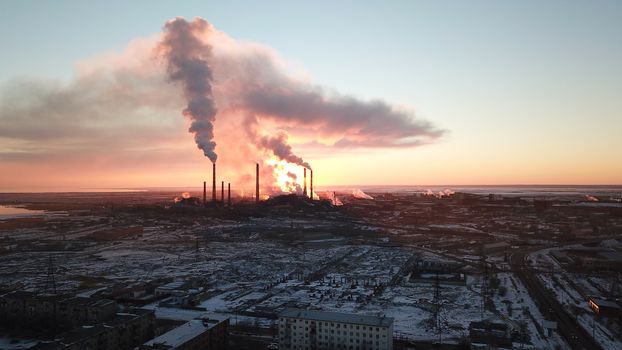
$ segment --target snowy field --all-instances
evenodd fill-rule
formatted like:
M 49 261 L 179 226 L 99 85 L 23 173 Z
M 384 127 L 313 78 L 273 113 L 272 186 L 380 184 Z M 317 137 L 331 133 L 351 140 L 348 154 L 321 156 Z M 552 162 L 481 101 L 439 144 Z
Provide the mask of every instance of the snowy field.
M 579 323 L 589 334 L 593 334 L 594 337 L 604 349 L 622 349 L 622 340 L 610 329 L 606 323 L 607 319 L 603 318 L 595 317 L 594 313 L 589 307 L 587 301 L 588 297 L 594 297 L 606 299 L 607 290 L 602 286 L 607 286 L 612 282 L 607 279 L 570 273 L 564 270 L 560 263 L 550 255 L 551 251 L 558 250 L 570 247 L 575 248 L 579 246 L 567 246 L 569 247 L 552 248 L 544 249 L 530 254 L 529 259 L 533 265 L 539 265 L 552 266 L 555 273 L 542 273 L 538 276 L 548 289 L 552 291 L 556 296 L 558 301 L 563 307 L 568 314 L 576 316 Z
M 527 348 L 553 348 L 562 342 L 556 334 L 547 337 L 538 325 L 544 320 L 519 281 L 510 274 L 499 274 L 500 285 L 507 290 L 502 297 L 496 289 L 487 308 L 482 310 L 481 275 L 469 274 L 465 285 L 440 285 L 436 304 L 434 297 L 436 289 L 433 283 L 409 282 L 409 272 L 405 267 L 414 260 L 469 264 L 478 260 L 476 256 L 443 256 L 415 247 L 401 247 L 366 244 L 355 244 L 327 239 L 317 241 L 322 247 L 307 246 L 279 240 L 263 239 L 262 233 L 251 232 L 233 237 L 224 231 L 239 228 L 237 223 L 223 221 L 207 230 L 200 225 L 181 226 L 177 224 L 146 226 L 142 235 L 129 239 L 89 244 L 79 250 L 35 251 L 8 254 L 0 257 L 0 283 L 10 285 L 19 282 L 27 290 L 40 291 L 47 277 L 46 270 L 52 258 L 58 291 L 92 295 L 111 285 L 129 287 L 156 281 L 191 281 L 202 296 L 196 306 L 205 310 L 185 310 L 153 303 L 146 307 L 156 310 L 157 317 L 176 319 L 190 319 L 205 312 L 228 316 L 240 322 L 250 322 L 267 327 L 273 324 L 273 320 L 251 317 L 267 310 L 277 311 L 287 307 L 316 308 L 331 311 L 387 316 L 395 318 L 394 331 L 401 337 L 417 340 L 437 340 L 439 335 L 433 317 L 436 305 L 440 305 L 441 333 L 444 340 L 457 342 L 468 335 L 470 322 L 487 319 L 509 323 L 514 329 L 525 323 L 530 337 L 523 346 Z M 64 244 L 75 244 L 70 240 L 88 236 L 102 227 L 97 218 L 92 218 L 93 224 L 68 233 Z M 302 220 L 288 225 L 306 226 L 310 224 Z

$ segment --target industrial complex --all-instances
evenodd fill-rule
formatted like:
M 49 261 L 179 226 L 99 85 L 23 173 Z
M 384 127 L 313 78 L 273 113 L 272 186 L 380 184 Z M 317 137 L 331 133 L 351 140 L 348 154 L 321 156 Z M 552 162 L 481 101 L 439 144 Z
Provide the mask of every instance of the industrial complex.
M 259 164 L 255 166 L 254 194 L 245 198 L 232 192 L 232 186 L 217 180 L 214 166 L 211 192 L 206 186 L 179 191 L 155 191 L 48 194 L 3 194 L 0 238 L 0 349 L 428 349 L 513 349 L 613 349 L 621 347 L 620 281 L 622 245 L 622 206 L 615 192 L 595 194 L 592 199 L 572 192 L 488 193 L 476 190 L 379 189 L 375 190 L 313 190 L 312 174 L 299 194 L 260 194 Z

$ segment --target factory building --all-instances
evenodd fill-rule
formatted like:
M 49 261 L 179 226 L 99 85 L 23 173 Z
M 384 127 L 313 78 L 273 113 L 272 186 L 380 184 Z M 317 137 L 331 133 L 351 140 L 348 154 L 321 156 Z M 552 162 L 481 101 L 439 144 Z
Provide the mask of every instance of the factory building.
M 338 349 L 359 350 L 385 350 L 393 348 L 393 318 L 309 310 L 291 309 L 286 309 L 279 316 L 279 349 L 284 350 Z
M 618 318 L 622 317 L 622 308 L 617 302 L 610 300 L 606 300 L 598 298 L 589 298 L 588 303 L 589 306 L 593 311 L 596 315 L 604 317 L 614 317 Z

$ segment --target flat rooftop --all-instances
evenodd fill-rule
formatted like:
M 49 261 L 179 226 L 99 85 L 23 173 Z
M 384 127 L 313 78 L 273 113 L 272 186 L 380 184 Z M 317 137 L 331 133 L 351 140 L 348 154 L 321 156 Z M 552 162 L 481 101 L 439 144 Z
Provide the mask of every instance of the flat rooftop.
M 162 345 L 171 347 L 173 349 L 182 345 L 202 334 L 221 322 L 223 320 L 204 320 L 194 319 L 155 338 L 143 344 L 146 346 Z
M 622 252 L 614 251 L 609 251 L 605 252 L 600 252 L 599 255 L 605 259 L 611 262 L 622 262 Z
M 394 319 L 390 317 L 381 317 L 365 315 L 340 313 L 336 312 L 331 312 L 312 310 L 290 309 L 285 309 L 285 310 L 279 314 L 279 317 L 297 318 L 318 321 L 323 321 L 343 323 L 354 324 L 358 324 L 377 327 L 390 327 L 393 323 Z
M 596 298 L 592 298 L 589 300 L 593 302 L 599 307 L 606 307 L 610 308 L 621 309 L 622 307 L 614 301 L 612 301 Z

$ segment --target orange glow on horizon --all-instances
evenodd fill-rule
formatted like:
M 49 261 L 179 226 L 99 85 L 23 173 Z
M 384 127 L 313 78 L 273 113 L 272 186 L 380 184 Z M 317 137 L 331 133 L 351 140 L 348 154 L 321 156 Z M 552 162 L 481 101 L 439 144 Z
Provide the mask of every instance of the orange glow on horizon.
M 301 166 L 277 159 L 276 157 L 273 157 L 266 163 L 270 166 L 274 166 L 274 172 L 277 183 L 277 185 L 283 193 L 297 193 L 297 184 L 301 188 L 303 187 L 302 183 L 303 171 Z M 296 177 L 294 179 L 292 175 Z
M 455 185 L 622 185 L 622 163 L 613 161 L 611 157 L 576 157 L 572 154 L 548 154 L 544 150 L 530 156 L 518 153 L 504 155 L 502 150 L 489 149 L 485 153 L 479 149 L 458 148 L 450 144 L 439 144 L 414 149 L 362 150 L 356 152 L 323 154 L 309 150 L 298 153 L 313 166 L 314 186 L 317 191 L 336 186 L 428 186 L 443 185 L 450 189 Z M 128 160 L 108 154 L 76 155 L 76 159 L 39 159 L 27 162 L 10 160 L 2 161 L 0 176 L 0 192 L 70 191 L 109 188 L 200 187 L 203 181 L 211 181 L 211 164 L 188 140 L 180 139 L 184 146 L 170 154 L 156 151 L 128 153 L 137 156 Z M 254 193 L 254 162 L 244 163 L 229 162 L 224 155 L 219 161 L 218 179 L 231 182 L 232 190 L 241 193 Z M 294 191 L 288 171 L 296 175 L 298 184 L 302 187 L 303 167 L 273 160 L 272 164 L 280 164 L 277 168 L 280 189 L 288 193 Z M 242 182 L 244 175 L 247 183 Z

